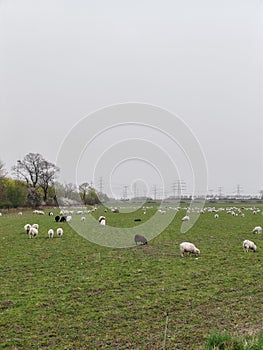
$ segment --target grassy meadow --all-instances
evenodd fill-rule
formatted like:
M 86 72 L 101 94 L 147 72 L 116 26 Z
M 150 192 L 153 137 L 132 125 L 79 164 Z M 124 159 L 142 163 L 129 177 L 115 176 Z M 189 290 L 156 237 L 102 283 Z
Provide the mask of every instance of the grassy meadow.
M 0 349 L 76 350 L 115 349 L 149 350 L 162 349 L 230 349 L 230 346 L 218 347 L 211 345 L 216 334 L 227 334 L 236 339 L 242 339 L 242 344 L 254 343 L 256 347 L 247 347 L 243 349 L 263 349 L 262 331 L 263 325 L 263 235 L 251 233 L 254 226 L 263 225 L 263 206 L 256 205 L 262 211 L 254 215 L 252 211 L 242 209 L 246 217 L 228 215 L 225 211 L 219 213 L 219 219 L 214 218 L 215 213 L 206 211 L 187 233 L 180 233 L 181 219 L 186 213 L 185 208 L 179 210 L 173 222 L 158 236 L 145 245 L 122 249 L 103 247 L 90 242 L 72 230 L 68 223 L 55 223 L 54 217 L 33 215 L 31 210 L 23 210 L 23 216 L 18 216 L 18 211 L 1 211 L 0 224 Z M 139 216 L 144 223 L 157 209 L 148 208 L 145 216 L 139 211 L 132 213 L 104 213 L 104 208 L 100 207 L 93 216 L 106 215 L 108 225 L 119 227 L 129 227 L 142 224 L 133 220 Z M 183 241 L 191 241 L 202 251 L 198 259 L 194 256 L 179 257 L 179 245 Z M 39 235 L 34 239 L 29 239 L 23 228 L 26 223 L 36 223 L 40 224 Z M 244 253 L 241 242 L 245 239 L 253 240 L 257 246 L 257 252 Z M 47 229 L 63 227 L 64 233 L 61 238 L 48 239 Z M 73 214 L 73 220 L 80 220 L 80 216 Z M 60 213 L 58 209 L 53 214 Z

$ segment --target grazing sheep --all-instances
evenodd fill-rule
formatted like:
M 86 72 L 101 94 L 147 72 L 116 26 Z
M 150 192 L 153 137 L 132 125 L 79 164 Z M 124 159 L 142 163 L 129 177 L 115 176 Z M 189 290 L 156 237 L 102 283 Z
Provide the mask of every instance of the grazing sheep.
M 24 227 L 24 229 L 27 233 L 28 234 L 30 230 L 31 226 L 30 224 L 26 224 Z
M 217 215 L 216 213 L 214 216 L 215 219 L 218 219 L 219 217 L 218 213 Z
M 62 228 L 58 228 L 57 231 L 57 236 L 60 237 L 63 235 L 63 229 Z
M 119 213 L 119 209 L 118 208 L 114 208 L 110 210 L 112 211 L 110 212 L 115 213 Z
M 250 250 L 254 250 L 252 251 L 256 252 L 257 248 L 254 242 L 249 240 L 244 240 L 243 243 L 243 247 L 244 251 L 248 252 Z
M 67 217 L 63 216 L 60 218 L 60 222 L 66 222 L 66 218 Z
M 53 238 L 54 236 L 54 230 L 53 229 L 49 229 L 48 232 L 48 234 L 49 238 Z
M 0 216 L 1 218 L 2 214 L 0 211 Z
M 186 215 L 186 217 L 185 215 L 182 219 L 183 222 L 188 222 L 190 219 L 190 217 Z
M 180 253 L 181 257 L 184 257 L 184 254 L 187 253 L 196 255 L 200 255 L 200 250 L 197 248 L 196 247 L 193 243 L 187 242 L 182 242 L 180 245 Z
M 33 214 L 44 215 L 45 215 L 44 211 L 40 210 L 35 210 L 34 209 Z
M 136 234 L 134 238 L 134 240 L 137 246 L 138 243 L 142 243 L 140 244 L 145 245 L 148 243 L 146 238 L 142 235 Z
M 72 216 L 70 215 L 69 214 L 66 218 L 67 223 L 68 222 L 71 222 L 72 220 Z
M 87 217 L 81 217 L 81 221 L 84 222 L 85 222 L 86 218 Z
M 99 223 L 104 226 L 106 225 L 106 220 L 105 216 L 100 216 L 99 219 Z
M 37 224 L 33 224 L 32 227 L 37 229 L 38 230 L 39 229 L 39 225 Z
M 166 210 L 159 209 L 158 212 L 163 215 L 164 214 L 166 214 Z
M 35 238 L 38 234 L 38 229 L 32 226 L 29 231 L 29 238 Z
M 55 217 L 55 221 L 58 222 L 60 221 L 60 216 L 58 215 Z
M 255 228 L 251 231 L 254 233 L 262 233 L 262 227 L 261 226 L 258 226 L 254 227 Z
M 18 215 L 21 216 L 24 214 L 22 212 L 18 212 Z
M 49 216 L 53 216 L 54 215 L 53 212 L 49 212 L 48 214 Z

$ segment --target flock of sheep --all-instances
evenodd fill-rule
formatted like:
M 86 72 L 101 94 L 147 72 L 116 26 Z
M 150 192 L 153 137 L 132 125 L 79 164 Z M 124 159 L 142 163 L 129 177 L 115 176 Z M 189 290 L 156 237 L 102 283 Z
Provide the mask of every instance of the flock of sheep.
M 217 209 L 208 207 L 200 210 L 193 208 L 192 209 L 186 208 L 187 214 L 182 218 L 182 222 L 186 222 L 190 220 L 190 215 L 191 211 L 199 210 L 200 215 L 206 212 L 215 212 L 214 216 L 215 220 L 219 218 L 219 212 L 224 211 L 228 214 L 235 216 L 245 216 L 244 211 L 249 210 L 253 211 L 253 214 L 257 214 L 261 212 L 260 209 L 250 208 L 243 208 L 243 211 L 239 208 L 234 207 L 228 208 L 221 208 Z M 200 255 L 200 250 L 193 243 L 189 242 L 183 242 L 179 244 L 180 254 L 183 258 L 186 254 L 198 256 Z M 55 216 L 55 222 L 70 222 L 72 219 L 72 215 L 74 211 L 65 210 L 61 210 L 59 215 Z M 23 227 L 31 239 L 37 237 L 39 229 L 39 225 L 37 224 L 29 225 L 31 224 L 27 224 Z M 257 248 L 256 244 L 252 241 L 247 239 L 242 242 L 243 250 L 246 252 L 250 251 L 256 252 Z M 134 241 L 136 245 L 138 244 L 145 245 L 149 242 L 147 240 L 143 235 L 135 234 Z M 97 207 L 95 207 L 90 210 L 79 210 L 74 213 L 81 215 L 85 214 L 89 214 L 97 210 Z M 258 234 L 262 234 L 262 226 L 255 226 L 251 233 Z M 100 225 L 106 225 L 106 216 L 100 216 L 98 220 Z M 48 238 L 53 238 L 55 234 L 54 230 L 51 227 L 47 232 Z M 170 208 L 170 207 L 163 210 L 159 209 L 158 212 L 165 215 L 167 210 L 178 210 L 181 208 Z M 57 237 L 62 237 L 63 233 L 63 229 L 60 227 L 56 229 Z M 34 210 L 32 214 L 45 215 L 44 211 L 40 210 Z M 119 209 L 115 208 L 110 210 L 114 213 L 119 213 Z M 87 218 L 85 216 L 81 216 L 80 220 L 84 222 Z M 146 214 L 147 207 L 143 207 L 143 213 Z M 53 217 L 53 212 L 49 212 L 48 215 Z M 21 216 L 23 212 L 19 212 L 18 215 Z M 107 212 L 106 208 L 104 212 Z M 3 215 L 0 213 L 0 217 Z
M 24 227 L 24 229 L 27 233 L 29 236 L 29 238 L 36 238 L 39 232 L 39 225 L 37 224 L 29 225 L 31 224 L 26 224 Z M 61 228 L 57 228 L 56 232 L 58 237 L 62 237 L 63 233 L 63 229 Z M 54 231 L 53 229 L 49 229 L 48 232 L 48 236 L 49 238 L 53 238 L 54 236 Z

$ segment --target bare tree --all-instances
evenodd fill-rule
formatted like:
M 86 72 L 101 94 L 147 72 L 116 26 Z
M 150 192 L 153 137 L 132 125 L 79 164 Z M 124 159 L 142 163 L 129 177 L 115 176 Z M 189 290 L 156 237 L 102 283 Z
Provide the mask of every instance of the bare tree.
M 54 185 L 55 174 L 59 171 L 58 167 L 57 167 L 52 163 L 49 162 L 45 160 L 43 160 L 41 164 L 41 170 L 39 176 L 39 186 L 43 189 L 44 195 L 43 199 L 44 199 L 45 202 L 47 199 L 48 190 L 50 186 Z
M 20 179 L 21 179 L 25 180 L 28 185 L 30 185 L 35 188 L 39 184 L 40 176 L 42 169 L 42 164 L 44 160 L 43 156 L 37 153 L 29 153 L 22 159 L 24 160 L 19 160 L 17 161 L 17 165 L 13 166 L 12 169 L 16 176 Z
M 87 200 L 87 196 L 89 191 L 91 187 L 86 181 L 85 183 L 83 183 L 79 186 L 79 190 L 80 196 L 84 204 L 86 204 Z
M 24 180 L 30 186 L 34 188 L 41 187 L 44 193 L 44 202 L 47 198 L 48 188 L 54 183 L 55 175 L 59 170 L 54 164 L 45 160 L 41 154 L 37 153 L 29 153 L 22 160 L 18 160 L 16 166 L 12 167 L 13 171 L 18 178 Z

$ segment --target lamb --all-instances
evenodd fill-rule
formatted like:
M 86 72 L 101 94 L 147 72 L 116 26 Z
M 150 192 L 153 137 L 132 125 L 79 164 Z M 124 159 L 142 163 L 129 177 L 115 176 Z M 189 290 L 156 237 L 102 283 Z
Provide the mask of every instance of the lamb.
M 105 216 L 100 216 L 99 219 L 99 223 L 104 226 L 106 225 L 106 220 Z
M 218 219 L 219 217 L 218 213 L 217 215 L 216 213 L 214 216 L 215 219 Z
M 81 221 L 84 222 L 85 222 L 86 218 L 87 217 L 81 217 Z
M 184 254 L 187 253 L 196 255 L 200 255 L 200 250 L 197 248 L 196 247 L 193 243 L 187 242 L 182 242 L 180 245 L 180 253 L 181 257 L 184 257 Z
M 55 217 L 55 221 L 58 222 L 60 221 L 60 216 L 58 215 Z
M 39 225 L 37 224 L 33 224 L 32 227 L 37 229 L 38 230 L 39 229 Z
M 63 235 L 63 229 L 62 228 L 58 228 L 57 231 L 57 236 L 60 237 Z
M 48 232 L 48 234 L 49 238 L 53 238 L 54 236 L 54 230 L 53 229 L 49 229 Z
M 244 240 L 243 243 L 243 247 L 244 251 L 248 252 L 249 250 L 253 250 L 255 253 L 257 249 L 257 247 L 253 241 L 248 240 Z
M 190 217 L 186 215 L 186 217 L 185 215 L 182 219 L 183 222 L 188 222 L 190 219 Z
M 38 234 L 38 229 L 32 226 L 29 231 L 29 238 L 35 238 Z
M 134 240 L 137 246 L 138 243 L 142 243 L 140 244 L 145 245 L 148 243 L 146 238 L 142 235 L 136 234 L 134 238 Z
M 251 231 L 254 233 L 262 233 L 262 227 L 261 226 L 258 226 L 254 227 L 255 228 Z
M 24 229 L 27 233 L 28 234 L 30 230 L 31 226 L 30 224 L 26 224 L 24 227 Z

